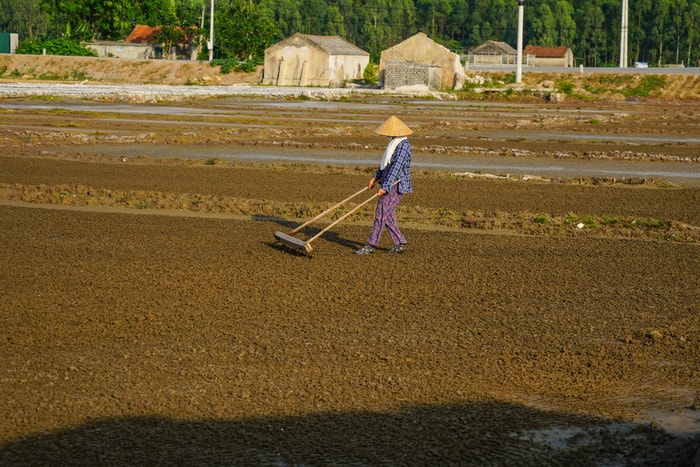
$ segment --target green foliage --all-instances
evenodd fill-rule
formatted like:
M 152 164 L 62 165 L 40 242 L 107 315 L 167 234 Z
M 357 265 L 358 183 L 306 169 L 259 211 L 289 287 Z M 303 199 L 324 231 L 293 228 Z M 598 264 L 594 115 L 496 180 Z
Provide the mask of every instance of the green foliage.
M 218 18 L 216 28 L 218 40 L 217 58 L 225 59 L 234 58 L 243 61 L 254 59 L 263 59 L 265 49 L 272 45 L 279 36 L 279 31 L 274 23 L 256 4 L 243 0 L 221 0 L 217 5 L 219 13 L 214 18 Z
M 378 84 L 378 65 L 372 62 L 370 62 L 366 67 L 363 73 L 363 78 L 366 83 L 371 84 Z
M 668 229 L 670 226 L 670 222 L 653 219 L 634 219 L 631 223 L 631 225 L 635 225 L 649 229 Z
M 76 42 L 62 38 L 47 41 L 27 40 L 20 43 L 17 48 L 16 53 L 20 54 L 37 55 L 42 55 L 45 48 L 47 55 L 76 56 L 97 56 L 96 52 Z
M 47 37 L 67 37 L 79 40 L 123 40 L 131 30 L 134 23 L 161 26 L 179 23 L 177 13 L 192 12 L 193 5 L 185 6 L 178 10 L 175 3 L 182 4 L 182 0 L 111 0 L 107 1 L 97 0 L 30 0 L 41 4 L 41 8 L 35 9 L 35 15 L 45 17 L 52 29 L 48 30 Z M 196 6 L 201 14 L 202 0 L 197 0 Z M 4 0 L 13 3 L 25 0 Z
M 211 66 L 220 66 L 222 74 L 228 74 L 232 72 L 239 62 L 237 59 L 216 59 L 211 62 Z
M 564 225 L 577 228 L 593 229 L 600 226 L 626 228 L 640 228 L 650 230 L 668 230 L 671 226 L 671 222 L 652 219 L 645 219 L 623 218 L 616 216 L 603 216 L 599 217 L 590 215 L 586 216 L 578 216 L 571 214 L 565 217 L 564 221 Z
M 584 90 L 593 95 L 598 95 L 603 94 L 612 89 L 604 86 L 598 85 L 593 85 L 589 83 L 586 83 L 583 87 Z
M 619 217 L 613 216 L 612 217 L 608 216 L 603 216 L 600 221 L 601 224 L 607 226 L 620 224 L 622 221 Z
M 50 26 L 49 18 L 41 8 L 41 0 L 0 0 L 0 32 L 8 32 L 17 33 L 21 40 L 42 38 L 46 36 Z
M 174 13 L 175 21 L 172 23 L 186 26 L 199 25 L 201 20 L 201 15 L 203 7 L 206 8 L 210 6 L 210 2 L 205 0 L 174 0 Z
M 665 86 L 667 82 L 667 78 L 662 75 L 644 75 L 638 85 L 629 89 L 625 93 L 626 96 L 648 97 L 652 92 Z
M 51 73 L 45 73 L 38 76 L 38 80 L 51 81 L 83 81 L 90 78 L 84 71 L 79 70 L 75 70 L 71 72 L 63 75 Z
M 175 44 L 187 44 L 190 42 L 196 42 L 198 33 L 195 27 L 184 28 L 177 26 L 167 25 L 162 27 L 160 33 L 156 34 L 154 38 L 156 41 L 163 44 L 166 57 L 169 57 L 169 52 Z
M 567 96 L 571 96 L 573 93 L 574 89 L 574 85 L 571 81 L 563 80 L 556 83 L 556 88 L 561 92 L 567 95 Z
M 516 75 L 515 71 L 510 73 L 506 73 L 503 77 L 503 83 L 506 84 L 514 84 L 516 81 Z
M 228 74 L 232 72 L 247 73 L 255 71 L 256 67 L 262 64 L 262 60 L 256 59 L 244 60 L 242 61 L 235 58 L 228 58 L 224 59 L 213 59 L 210 66 L 220 66 L 222 74 Z
M 338 35 L 370 53 L 372 61 L 377 62 L 382 51 L 421 31 L 452 50 L 463 53 L 487 40 L 503 41 L 514 47 L 517 41 L 517 2 L 512 0 L 362 0 L 355 2 L 344 0 L 329 2 L 318 0 L 216 0 L 215 50 L 217 58 L 260 58 L 267 47 L 278 40 L 298 32 L 309 34 Z M 65 37 L 76 40 L 123 40 L 131 30 L 132 22 L 157 26 L 199 27 L 203 11 L 206 37 L 209 24 L 210 0 L 0 0 L 0 30 L 19 32 L 21 41 Z M 525 2 L 524 44 L 529 45 L 564 45 L 572 48 L 577 64 L 588 66 L 618 66 L 621 2 L 617 0 L 538 0 Z M 630 60 L 644 61 L 654 66 L 670 64 L 700 65 L 700 0 L 638 0 L 630 5 L 629 32 Z M 655 88 L 639 86 L 631 95 L 646 95 Z
M 573 215 L 568 215 L 564 220 L 564 225 L 568 225 L 573 226 L 577 228 L 584 228 L 591 229 L 597 227 L 597 219 L 593 216 L 587 216 L 581 217 Z

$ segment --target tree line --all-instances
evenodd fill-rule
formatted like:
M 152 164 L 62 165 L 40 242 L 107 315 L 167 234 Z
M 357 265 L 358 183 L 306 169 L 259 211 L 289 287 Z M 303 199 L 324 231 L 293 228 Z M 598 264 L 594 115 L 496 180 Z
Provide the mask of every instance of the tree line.
M 518 0 L 215 0 L 215 58 L 262 59 L 265 48 L 297 32 L 320 35 L 338 35 L 370 53 L 372 61 L 377 62 L 381 52 L 418 32 L 423 32 L 437 42 L 461 54 L 487 40 L 502 41 L 515 47 L 517 42 Z M 211 0 L 27 0 L 0 0 L 0 32 L 18 32 L 21 41 L 72 40 L 77 42 L 95 40 L 124 40 L 135 24 L 162 26 L 169 32 L 194 28 L 201 32 L 201 40 L 206 41 L 209 34 Z M 619 61 L 622 0 L 524 0 L 524 45 L 571 46 L 577 63 L 586 66 L 618 66 Z M 700 67 L 700 0 L 629 0 L 628 41 L 628 66 L 637 61 L 647 62 L 652 66 L 675 64 Z

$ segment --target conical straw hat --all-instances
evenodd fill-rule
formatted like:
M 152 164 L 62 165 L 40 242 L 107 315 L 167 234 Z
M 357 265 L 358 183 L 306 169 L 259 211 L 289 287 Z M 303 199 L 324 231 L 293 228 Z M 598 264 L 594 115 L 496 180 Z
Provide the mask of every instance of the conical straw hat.
M 414 132 L 405 124 L 401 120 L 395 116 L 391 116 L 383 123 L 375 129 L 374 133 L 379 135 L 392 137 L 407 136 Z

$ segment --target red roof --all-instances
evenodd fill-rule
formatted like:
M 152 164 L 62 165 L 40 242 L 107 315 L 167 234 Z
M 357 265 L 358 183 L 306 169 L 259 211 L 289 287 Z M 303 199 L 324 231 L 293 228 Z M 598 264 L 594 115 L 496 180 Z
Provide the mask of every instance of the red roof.
M 524 50 L 523 53 L 527 55 L 533 55 L 537 57 L 544 58 L 565 58 L 569 48 L 565 46 L 550 47 L 540 46 L 535 46 L 527 45 Z
M 136 25 L 132 31 L 129 35 L 125 40 L 125 42 L 130 43 L 149 43 L 156 42 L 155 37 L 157 34 L 161 33 L 161 27 L 153 27 L 145 25 Z

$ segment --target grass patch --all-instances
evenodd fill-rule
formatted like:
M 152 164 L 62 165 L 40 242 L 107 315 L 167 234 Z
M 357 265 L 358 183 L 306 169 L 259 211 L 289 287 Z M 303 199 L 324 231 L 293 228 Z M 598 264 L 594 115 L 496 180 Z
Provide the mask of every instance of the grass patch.
M 668 229 L 670 226 L 670 222 L 653 219 L 635 219 L 631 221 L 631 225 L 635 226 L 643 227 L 649 229 Z
M 581 217 L 573 215 L 568 215 L 564 220 L 564 225 L 570 226 L 574 226 L 580 228 L 592 229 L 598 227 L 598 222 L 594 216 L 585 216 Z
M 69 115 L 73 113 L 71 110 L 65 109 L 61 109 L 55 108 L 57 109 L 51 109 L 44 111 L 42 111 L 42 113 L 46 113 L 52 115 Z
M 41 80 L 50 81 L 73 81 L 71 80 L 80 81 L 84 81 L 90 78 L 84 71 L 74 70 L 69 74 L 45 73 L 40 74 L 37 79 Z
M 506 84 L 514 84 L 516 81 L 516 73 L 514 72 L 508 72 L 510 73 L 506 73 L 503 77 L 503 82 Z
M 260 60 L 254 59 L 242 61 L 236 58 L 229 58 L 227 59 L 218 59 L 212 60 L 211 65 L 214 67 L 219 66 L 222 74 L 228 74 L 232 72 L 247 73 L 255 71 L 256 67 L 261 64 Z
M 621 223 L 622 221 L 619 217 L 609 216 L 603 216 L 600 220 L 601 225 L 608 226 L 616 225 Z
M 565 81 L 560 81 L 556 83 L 556 88 L 561 92 L 568 96 L 572 96 L 574 89 L 574 85 L 572 82 L 564 80 Z
M 657 185 L 659 188 L 668 189 L 675 188 L 675 185 L 672 183 L 668 181 L 662 181 L 657 184 Z
M 597 95 L 604 94 L 609 90 L 607 87 L 598 85 L 593 85 L 589 83 L 588 83 L 583 86 L 583 89 L 590 93 L 590 94 Z
M 625 218 L 617 216 L 595 216 L 591 215 L 585 216 L 579 216 L 571 214 L 565 217 L 563 224 L 567 226 L 572 226 L 578 228 L 592 229 L 600 227 L 611 227 L 652 230 L 668 230 L 671 226 L 671 222 L 654 219 Z
M 644 75 L 636 86 L 629 89 L 624 94 L 629 97 L 631 96 L 640 97 L 649 97 L 653 92 L 666 86 L 667 82 L 667 78 L 665 76 L 657 75 Z

